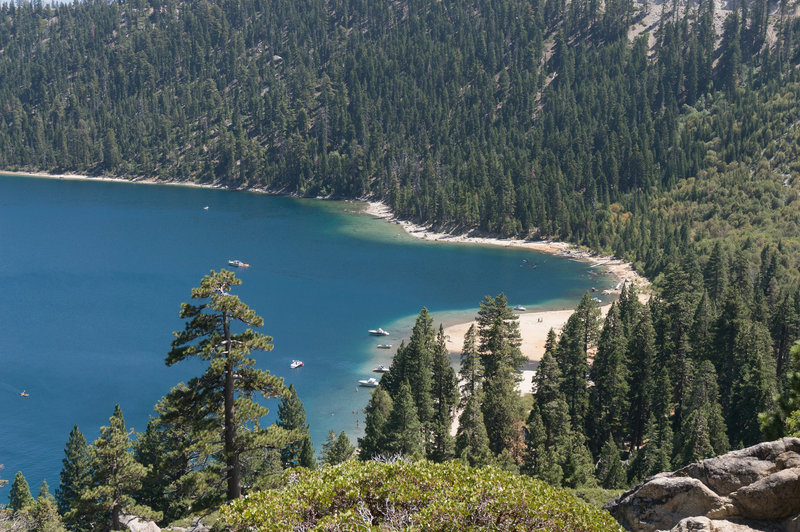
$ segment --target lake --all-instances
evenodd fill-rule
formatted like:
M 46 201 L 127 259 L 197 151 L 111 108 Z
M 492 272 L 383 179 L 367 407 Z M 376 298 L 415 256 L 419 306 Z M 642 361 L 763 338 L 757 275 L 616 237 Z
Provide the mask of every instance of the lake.
M 406 235 L 399 226 L 358 213 L 360 203 L 300 199 L 234 191 L 175 186 L 1 176 L 0 181 L 0 368 L 0 463 L 6 466 L 0 477 L 10 480 L 21 469 L 35 495 L 43 478 L 56 489 L 64 446 L 73 424 L 77 424 L 91 443 L 119 403 L 129 426 L 143 432 L 155 403 L 173 386 L 203 372 L 201 363 L 185 362 L 169 368 L 163 363 L 175 330 L 183 328 L 179 308 L 208 271 L 228 268 L 227 259 L 239 259 L 252 265 L 236 271 L 243 283 L 235 292 L 265 320 L 262 332 L 274 337 L 274 351 L 256 354 L 258 365 L 294 384 L 305 406 L 316 452 L 330 430 L 345 430 L 354 442 L 360 436 L 368 390 L 356 386 L 378 362 L 388 363 L 391 352 L 375 349 L 378 343 L 400 344 L 423 305 L 431 310 L 437 323 L 465 321 L 473 315 L 482 297 L 505 292 L 511 305 L 572 308 L 589 287 L 607 288 L 613 283 L 583 263 L 521 249 L 424 241 Z M 377 339 L 366 332 L 381 326 L 392 335 Z M 291 359 L 303 359 L 306 367 L 290 370 Z M 277 401 L 270 402 L 271 417 L 277 412 Z

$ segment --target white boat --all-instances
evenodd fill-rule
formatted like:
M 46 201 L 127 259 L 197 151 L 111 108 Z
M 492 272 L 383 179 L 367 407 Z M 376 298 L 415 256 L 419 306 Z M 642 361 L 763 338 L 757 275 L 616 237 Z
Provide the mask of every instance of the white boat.
M 379 344 L 378 343 L 377 348 L 382 349 L 390 349 L 392 348 L 392 344 Z
M 373 369 L 373 372 L 382 373 L 386 373 L 390 371 L 390 368 L 384 365 L 380 365 Z
M 358 381 L 360 386 L 367 387 L 376 387 L 379 385 L 379 381 L 375 378 L 374 377 L 364 380 L 360 380 Z
M 526 311 L 526 307 L 522 306 L 523 305 L 518 305 L 513 308 L 514 311 Z
M 235 260 L 228 260 L 228 264 L 231 266 L 238 267 L 246 268 L 249 267 L 249 264 L 244 262 L 237 259 L 233 259 Z
M 298 360 L 293 360 L 290 365 L 291 370 L 292 369 L 295 369 L 299 367 L 303 367 L 304 365 L 304 363 L 302 361 Z
M 370 335 L 377 336 L 388 336 L 390 333 L 386 331 L 379 327 L 378 329 L 374 330 L 370 330 L 368 331 Z

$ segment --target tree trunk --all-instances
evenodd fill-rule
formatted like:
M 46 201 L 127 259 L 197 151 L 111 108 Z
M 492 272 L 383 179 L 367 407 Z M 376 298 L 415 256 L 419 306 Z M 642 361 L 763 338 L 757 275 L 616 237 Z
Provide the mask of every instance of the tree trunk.
M 120 530 L 121 528 L 120 518 L 121 510 L 119 505 L 115 505 L 112 509 L 112 530 Z
M 223 313 L 224 332 L 226 341 L 226 354 L 227 360 L 226 365 L 224 391 L 225 445 L 225 455 L 227 474 L 227 482 L 228 486 L 227 495 L 227 500 L 234 500 L 241 497 L 240 467 L 239 458 L 235 448 L 235 414 L 234 391 L 234 380 L 231 353 L 231 339 L 230 324 L 227 313 Z

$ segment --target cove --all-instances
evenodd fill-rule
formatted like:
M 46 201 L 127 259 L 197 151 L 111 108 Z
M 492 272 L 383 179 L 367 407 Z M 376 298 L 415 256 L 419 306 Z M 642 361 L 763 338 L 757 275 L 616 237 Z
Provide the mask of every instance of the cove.
M 119 403 L 129 428 L 142 432 L 156 402 L 174 385 L 201 373 L 202 365 L 189 362 L 166 368 L 164 361 L 174 331 L 184 327 L 178 316 L 181 302 L 188 301 L 192 289 L 209 270 L 227 268 L 227 259 L 241 259 L 252 267 L 235 271 L 244 283 L 235 292 L 266 321 L 261 331 L 274 337 L 272 352 L 255 354 L 258 364 L 294 384 L 305 406 L 315 450 L 319 451 L 328 432 L 345 430 L 353 442 L 361 433 L 369 389 L 356 387 L 358 379 L 368 378 L 375 363 L 387 362 L 392 353 L 376 349 L 378 343 L 400 344 L 423 305 L 434 314 L 435 323 L 463 321 L 473 316 L 482 297 L 504 292 L 512 305 L 571 308 L 589 287 L 608 288 L 613 283 L 584 263 L 522 249 L 422 241 L 405 234 L 399 226 L 356 213 L 360 203 L 311 200 L 214 189 L 76 180 L 0 176 L 0 368 L 0 462 L 6 466 L 0 477 L 10 480 L 21 469 L 35 494 L 43 478 L 55 489 L 68 433 L 76 423 L 91 443 Z M 366 332 L 381 326 L 392 336 L 375 339 Z M 291 359 L 303 359 L 306 367 L 290 370 Z M 277 400 L 268 402 L 272 417 L 277 413 Z

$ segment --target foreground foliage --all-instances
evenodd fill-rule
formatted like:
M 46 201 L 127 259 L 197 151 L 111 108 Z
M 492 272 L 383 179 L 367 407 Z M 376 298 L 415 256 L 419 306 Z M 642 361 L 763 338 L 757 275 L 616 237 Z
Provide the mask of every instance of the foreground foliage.
M 566 491 L 550 487 L 545 483 L 489 467 L 476 469 L 455 461 L 439 464 L 423 461 L 414 463 L 402 461 L 390 463 L 348 461 L 337 466 L 315 471 L 300 469 L 287 473 L 285 488 L 257 493 L 232 503 L 223 509 L 223 517 L 229 530 L 268 530 L 360 528 L 375 530 L 383 529 L 442 530 L 489 528 L 493 530 L 541 530 L 564 531 L 621 530 L 611 516 L 576 499 Z

